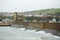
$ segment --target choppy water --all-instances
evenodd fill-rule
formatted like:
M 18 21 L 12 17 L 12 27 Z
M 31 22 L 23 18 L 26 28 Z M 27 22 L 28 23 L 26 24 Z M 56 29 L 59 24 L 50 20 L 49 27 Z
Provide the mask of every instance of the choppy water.
M 37 31 L 36 33 L 36 30 L 25 30 L 25 28 L 20 28 L 8 27 L 0 27 L 0 40 L 60 40 L 60 37 L 53 35 L 49 33 L 47 33 L 43 31 Z

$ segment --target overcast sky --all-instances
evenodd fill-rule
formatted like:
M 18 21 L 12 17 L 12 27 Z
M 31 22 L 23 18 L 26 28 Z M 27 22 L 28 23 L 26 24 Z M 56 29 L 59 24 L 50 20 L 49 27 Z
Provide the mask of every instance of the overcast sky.
M 37 10 L 41 9 L 39 10 L 43 9 L 54 8 L 60 8 L 60 0 L 0 0 L 0 12 L 11 12 L 18 11 L 16 12 L 20 11 L 18 12 L 24 11 L 28 11 Z

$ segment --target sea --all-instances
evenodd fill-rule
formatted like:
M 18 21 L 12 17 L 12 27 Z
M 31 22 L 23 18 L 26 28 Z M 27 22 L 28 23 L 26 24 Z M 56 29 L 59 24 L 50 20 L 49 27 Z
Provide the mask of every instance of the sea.
M 60 36 L 57 36 L 50 33 L 48 33 L 42 30 L 40 31 L 36 31 L 34 28 L 33 30 L 24 28 L 20 27 L 22 28 L 18 28 L 17 26 L 13 27 L 9 26 L 0 26 L 0 40 L 60 40 Z

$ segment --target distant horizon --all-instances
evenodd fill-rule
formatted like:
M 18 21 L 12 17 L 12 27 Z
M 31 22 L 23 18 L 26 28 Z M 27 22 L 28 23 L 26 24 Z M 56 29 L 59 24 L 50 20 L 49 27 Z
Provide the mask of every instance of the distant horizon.
M 28 12 L 40 10 L 47 10 L 45 9 L 36 9 L 38 10 L 34 10 L 26 11 L 21 11 L 24 12 Z M 60 9 L 60 8 L 46 8 L 49 9 Z M 16 12 L 18 11 L 12 11 L 14 12 L 9 12 L 11 13 Z M 19 10 L 18 12 L 20 12 Z M 3 12 L 4 12 L 4 11 L 3 10 Z M 8 11 L 7 10 L 7 12 L 8 12 Z

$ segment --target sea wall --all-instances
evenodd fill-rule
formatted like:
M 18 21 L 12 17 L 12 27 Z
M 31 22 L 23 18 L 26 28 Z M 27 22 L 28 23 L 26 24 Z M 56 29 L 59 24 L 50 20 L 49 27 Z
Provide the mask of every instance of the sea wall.
M 30 22 L 26 22 L 22 24 L 26 26 L 27 29 L 29 27 L 42 29 L 48 29 L 46 28 L 51 29 L 53 29 L 60 30 L 60 23 L 40 23 Z

